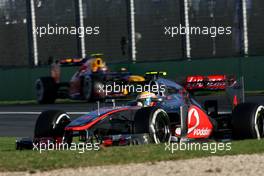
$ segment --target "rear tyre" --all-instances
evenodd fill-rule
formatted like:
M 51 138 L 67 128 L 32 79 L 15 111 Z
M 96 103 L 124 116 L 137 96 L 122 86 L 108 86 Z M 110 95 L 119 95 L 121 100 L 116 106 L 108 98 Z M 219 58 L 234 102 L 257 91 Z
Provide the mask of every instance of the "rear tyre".
M 233 112 L 232 116 L 233 136 L 234 139 L 247 139 L 264 138 L 264 106 L 262 105 L 257 104 L 253 103 L 244 103 L 237 106 L 236 106 Z
M 171 137 L 170 128 L 169 124 L 170 126 L 169 118 L 166 112 L 162 109 L 154 107 L 146 107 L 148 108 L 143 108 L 138 110 L 135 115 L 134 124 L 134 133 L 137 134 L 144 133 L 148 133 L 150 137 L 150 143 L 155 143 L 157 144 L 162 143 L 169 142 Z
M 66 126 L 71 122 L 70 118 L 65 112 L 57 110 L 48 110 L 50 111 L 45 111 L 41 113 L 37 120 L 35 125 L 35 129 L 34 134 L 35 138 L 50 137 L 63 137 L 65 131 L 64 130 Z
M 37 80 L 35 84 L 36 94 L 38 103 L 43 104 L 51 104 L 55 102 L 57 95 L 57 85 L 55 81 L 52 77 L 44 77 L 37 79 Z

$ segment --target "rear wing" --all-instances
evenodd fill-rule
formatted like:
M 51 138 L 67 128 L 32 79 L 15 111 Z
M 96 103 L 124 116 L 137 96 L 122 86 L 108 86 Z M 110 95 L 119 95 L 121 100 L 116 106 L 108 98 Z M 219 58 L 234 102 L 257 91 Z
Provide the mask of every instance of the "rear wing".
M 235 77 L 231 76 L 223 75 L 211 75 L 207 76 L 196 75 L 192 76 L 187 76 L 185 82 L 184 80 L 184 85 L 185 89 L 191 92 L 195 91 L 206 90 L 224 90 L 235 82 Z
M 233 107 L 240 103 L 242 103 L 245 101 L 244 88 L 244 81 L 243 77 L 237 79 L 233 76 L 223 75 L 211 75 L 207 76 L 196 75 L 192 76 L 187 76 L 184 83 L 183 83 L 186 90 L 187 90 L 191 93 L 202 91 L 222 91 L 226 93 L 228 99 L 233 106 Z
M 88 59 L 80 58 L 68 58 L 64 59 L 61 59 L 60 61 L 60 65 L 63 66 L 80 66 Z

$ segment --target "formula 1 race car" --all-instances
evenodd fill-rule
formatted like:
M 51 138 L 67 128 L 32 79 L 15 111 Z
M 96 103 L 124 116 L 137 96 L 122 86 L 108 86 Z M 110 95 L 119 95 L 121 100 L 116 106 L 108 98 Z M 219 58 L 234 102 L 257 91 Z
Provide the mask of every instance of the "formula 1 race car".
M 164 91 L 153 95 L 150 91 L 151 97 L 144 95 L 140 98 L 126 106 L 116 107 L 117 106 L 100 108 L 76 119 L 71 121 L 70 117 L 66 112 L 54 110 L 46 111 L 41 114 L 37 120 L 35 130 L 33 142 L 36 143 L 48 141 L 59 142 L 70 144 L 77 135 L 82 142 L 97 142 L 105 146 L 138 144 L 159 143 L 174 141 L 178 141 L 182 139 L 196 140 L 203 139 L 201 140 L 211 139 L 215 140 L 230 139 L 251 139 L 255 138 L 259 139 L 264 137 L 264 106 L 252 103 L 240 103 L 236 105 L 230 113 L 218 111 L 217 102 L 211 100 L 203 106 L 198 103 L 182 86 L 170 80 L 156 76 L 148 83 L 151 85 L 161 86 L 165 87 Z M 25 148 L 27 142 L 23 139 L 17 141 L 17 149 Z
M 102 58 L 102 54 L 95 54 L 90 57 L 92 58 L 78 59 L 64 59 L 57 63 L 52 64 L 50 77 L 42 77 L 37 80 L 35 86 L 36 91 L 37 95 L 37 101 L 41 104 L 54 103 L 57 98 L 68 98 L 76 100 L 85 100 L 89 101 L 93 100 L 97 100 L 106 98 L 121 97 L 127 96 L 128 92 L 125 91 L 121 92 L 111 92 L 106 95 L 97 88 L 106 84 L 111 86 L 115 81 L 115 84 L 130 84 L 144 82 L 145 80 L 143 76 L 133 75 L 124 68 L 119 72 L 113 72 L 108 70 L 108 68 Z M 69 82 L 60 82 L 60 65 L 67 65 L 80 66 L 78 70 L 74 74 Z

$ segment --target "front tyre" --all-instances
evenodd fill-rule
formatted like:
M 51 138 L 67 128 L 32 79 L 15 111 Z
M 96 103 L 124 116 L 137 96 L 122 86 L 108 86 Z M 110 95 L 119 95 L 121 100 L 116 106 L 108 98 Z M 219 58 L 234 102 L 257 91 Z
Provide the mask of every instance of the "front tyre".
M 64 134 L 65 130 L 64 130 L 66 126 L 71 122 L 70 118 L 65 112 L 57 110 L 49 110 L 41 113 L 36 122 L 35 126 L 34 137 L 37 138 L 49 137 L 62 138 Z
M 259 104 L 253 103 L 244 103 L 237 106 L 236 106 L 232 114 L 233 137 L 235 139 L 256 139 L 264 138 L 264 106 Z
M 162 109 L 154 107 L 146 107 L 148 108 L 143 108 L 138 110 L 135 115 L 134 124 L 134 133 L 137 134 L 144 133 L 148 133 L 150 138 L 150 142 L 153 143 L 157 144 L 162 143 L 169 142 L 171 137 L 170 129 L 170 125 L 169 118 L 166 112 Z

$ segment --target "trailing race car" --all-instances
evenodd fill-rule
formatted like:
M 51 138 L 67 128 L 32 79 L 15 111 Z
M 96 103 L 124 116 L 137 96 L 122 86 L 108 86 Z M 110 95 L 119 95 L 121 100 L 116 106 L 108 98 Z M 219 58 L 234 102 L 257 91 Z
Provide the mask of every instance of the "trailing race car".
M 36 121 L 34 136 L 33 141 L 21 140 L 17 140 L 17 148 L 20 149 L 28 147 L 32 147 L 32 142 L 37 143 L 52 141 L 55 143 L 64 143 L 71 144 L 74 137 L 78 136 L 80 141 L 91 143 L 97 142 L 105 146 L 137 144 L 158 143 L 173 141 L 178 141 L 182 138 L 191 140 L 208 139 L 220 140 L 223 139 L 251 139 L 255 138 L 259 139 L 264 137 L 264 106 L 252 103 L 241 103 L 235 106 L 230 113 L 218 111 L 217 102 L 213 101 L 206 102 L 204 106 L 200 105 L 182 86 L 172 81 L 156 76 L 148 83 L 152 85 L 165 86 L 165 91 L 158 94 L 150 92 L 144 92 L 139 95 L 137 99 L 128 106 L 100 108 L 76 119 L 71 121 L 70 117 L 66 112 L 54 110 L 43 112 Z
M 54 103 L 57 98 L 68 98 L 78 100 L 87 100 L 87 101 L 103 99 L 105 98 L 122 97 L 127 96 L 128 93 L 125 91 L 121 92 L 113 92 L 106 95 L 104 91 L 100 91 L 99 87 L 105 85 L 112 85 L 113 83 L 118 84 L 130 84 L 143 82 L 146 80 L 141 76 L 133 75 L 129 72 L 124 69 L 119 72 L 113 72 L 108 70 L 108 68 L 102 58 L 102 54 L 94 54 L 88 59 L 64 59 L 59 62 L 61 63 L 53 63 L 51 70 L 51 77 L 42 77 L 37 80 L 35 85 L 37 96 L 37 101 L 41 104 Z M 79 69 L 78 69 L 69 82 L 60 82 L 60 65 L 80 65 Z

